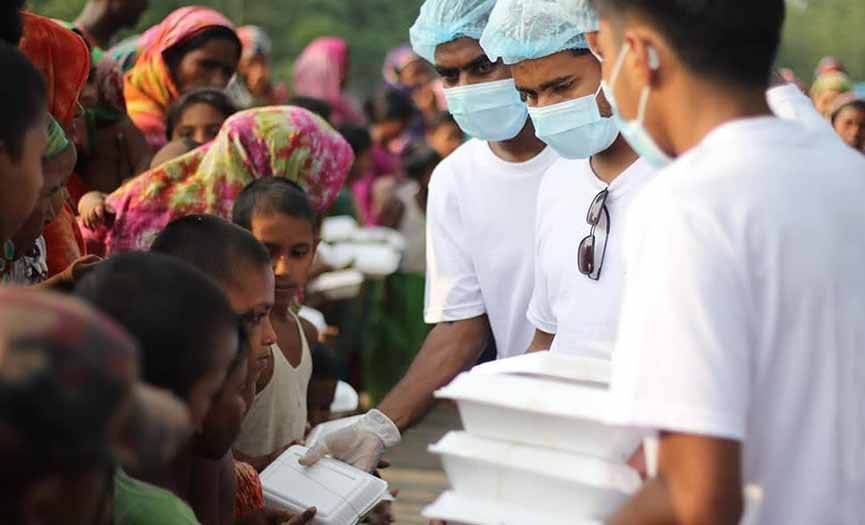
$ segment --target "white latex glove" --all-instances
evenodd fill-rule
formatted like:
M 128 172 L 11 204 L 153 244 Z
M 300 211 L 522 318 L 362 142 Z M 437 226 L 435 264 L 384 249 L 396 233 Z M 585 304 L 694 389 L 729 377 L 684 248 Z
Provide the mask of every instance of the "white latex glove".
M 300 461 L 303 466 L 311 466 L 327 455 L 350 464 L 367 472 L 371 472 L 377 467 L 385 449 L 400 443 L 401 436 L 398 428 L 388 417 L 378 410 L 372 409 L 351 426 L 335 430 L 321 437 Z

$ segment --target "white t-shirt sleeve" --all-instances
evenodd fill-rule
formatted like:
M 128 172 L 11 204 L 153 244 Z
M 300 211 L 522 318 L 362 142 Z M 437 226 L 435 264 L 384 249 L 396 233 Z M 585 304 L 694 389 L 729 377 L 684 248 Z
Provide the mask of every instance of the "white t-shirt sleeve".
M 536 329 L 549 334 L 557 334 L 557 321 L 549 300 L 549 290 L 544 265 L 542 258 L 544 240 L 541 229 L 541 223 L 544 211 L 542 206 L 543 198 L 539 195 L 535 225 L 535 238 L 534 255 L 535 259 L 534 270 L 534 281 L 532 294 L 527 313 L 528 320 Z
M 664 188 L 650 187 L 635 203 L 628 220 L 625 288 L 617 345 L 613 354 L 612 404 L 609 417 L 612 423 L 656 430 L 665 430 L 730 439 L 743 439 L 751 385 L 750 372 L 749 295 L 744 269 L 746 247 L 733 242 L 727 228 L 710 219 L 698 206 Z
M 787 84 L 770 88 L 766 93 L 766 99 L 770 108 L 777 117 L 787 120 L 799 122 L 808 129 L 827 132 L 837 136 L 829 121 L 818 112 L 810 99 L 794 84 Z
M 430 186 L 427 207 L 427 263 L 425 305 L 425 322 L 431 324 L 469 319 L 485 314 L 486 310 L 475 266 L 469 254 L 468 235 L 470 229 L 464 222 L 460 207 L 460 199 L 450 164 L 446 161 L 435 170 Z

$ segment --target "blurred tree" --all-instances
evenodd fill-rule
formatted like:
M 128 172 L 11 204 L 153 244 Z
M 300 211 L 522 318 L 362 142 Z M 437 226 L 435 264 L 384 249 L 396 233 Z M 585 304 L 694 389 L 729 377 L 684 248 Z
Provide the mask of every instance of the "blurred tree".
M 388 50 L 408 40 L 408 29 L 413 22 L 422 0 L 199 0 L 199 4 L 212 6 L 224 12 L 239 24 L 257 24 L 267 29 L 274 41 L 276 73 L 289 82 L 292 62 L 307 43 L 319 35 L 337 35 L 348 39 L 352 49 L 352 75 L 349 89 L 360 95 L 366 95 L 381 86 L 381 63 Z M 865 0 L 790 0 L 784 43 L 778 62 L 780 66 L 791 67 L 807 83 L 811 82 L 816 62 L 824 55 L 834 55 L 844 60 L 854 77 L 861 80 L 865 78 Z M 30 0 L 30 7 L 39 13 L 67 20 L 74 19 L 85 0 Z M 177 0 L 150 0 L 151 7 L 141 22 L 139 30 L 148 27 L 176 8 L 190 3 Z

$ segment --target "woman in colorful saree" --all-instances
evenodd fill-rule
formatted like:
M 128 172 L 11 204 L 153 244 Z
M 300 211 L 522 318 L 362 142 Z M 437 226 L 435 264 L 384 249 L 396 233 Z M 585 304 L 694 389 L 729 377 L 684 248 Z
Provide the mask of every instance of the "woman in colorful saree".
M 274 176 L 286 177 L 304 187 L 317 213 L 325 212 L 337 197 L 353 161 L 353 153 L 347 142 L 321 118 L 304 109 L 291 106 L 273 106 L 244 111 L 228 119 L 214 141 L 131 180 L 107 198 L 105 207 L 114 217 L 110 225 L 104 225 L 96 231 L 85 231 L 89 246 L 108 255 L 134 250 L 147 249 L 155 236 L 172 220 L 190 214 L 207 213 L 230 219 L 234 199 L 247 184 L 259 178 Z
M 331 122 L 336 126 L 347 124 L 363 124 L 364 120 L 354 99 L 344 92 L 347 83 L 350 63 L 349 48 L 345 40 L 337 37 L 321 37 L 312 41 L 303 51 L 295 63 L 293 75 L 294 95 L 323 99 L 332 106 Z
M 183 94 L 201 87 L 225 88 L 234 74 L 240 57 L 241 44 L 230 21 L 222 14 L 212 9 L 196 6 L 189 6 L 174 11 L 159 24 L 148 30 L 138 40 L 134 65 L 124 76 L 124 94 L 130 118 L 145 135 L 150 145 L 156 150 L 163 146 L 167 141 L 165 134 L 165 113 L 169 106 Z

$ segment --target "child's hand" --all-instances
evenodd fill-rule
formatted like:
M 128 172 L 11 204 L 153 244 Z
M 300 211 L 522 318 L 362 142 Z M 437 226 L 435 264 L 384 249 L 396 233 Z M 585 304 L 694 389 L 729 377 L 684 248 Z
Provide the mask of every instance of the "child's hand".
M 110 215 L 114 215 L 114 211 L 106 203 L 107 194 L 101 192 L 93 191 L 84 195 L 80 201 L 78 207 L 79 215 L 84 226 L 91 230 L 95 230 L 106 224 L 106 218 Z

